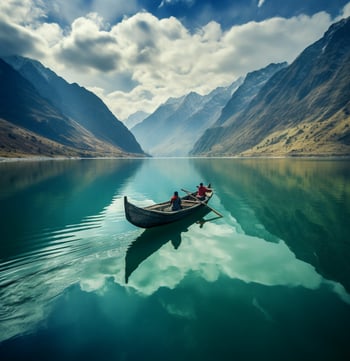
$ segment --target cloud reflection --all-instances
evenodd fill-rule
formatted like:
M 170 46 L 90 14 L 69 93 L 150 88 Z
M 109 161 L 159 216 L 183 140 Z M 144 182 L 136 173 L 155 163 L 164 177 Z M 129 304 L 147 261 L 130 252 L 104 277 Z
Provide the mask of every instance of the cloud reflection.
M 204 231 L 195 225 L 191 228 L 191 232 L 183 233 L 181 246 L 176 252 L 170 244 L 164 245 L 159 251 L 148 257 L 131 278 L 128 284 L 143 293 L 149 295 L 157 291 L 159 287 L 164 286 L 172 288 L 179 284 L 188 272 L 193 271 L 199 274 L 209 282 L 214 282 L 223 274 L 233 279 L 238 279 L 248 283 L 254 282 L 269 286 L 284 285 L 295 287 L 300 286 L 311 289 L 315 289 L 321 285 L 323 279 L 311 265 L 297 259 L 283 241 L 276 243 L 267 242 L 259 238 L 237 233 L 235 228 L 225 224 L 206 223 Z
M 3 275 L 1 281 L 2 289 L 0 290 L 2 330 L 0 336 L 0 341 L 32 330 L 50 314 L 54 300 L 70 286 L 79 283 L 82 291 L 103 293 L 106 280 L 110 279 L 133 292 L 146 296 L 152 295 L 162 287 L 174 289 L 189 275 L 202 278 L 209 282 L 214 282 L 223 276 L 248 283 L 256 283 L 267 286 L 275 286 L 302 287 L 314 290 L 325 284 L 332 291 L 339 295 L 343 301 L 350 303 L 350 298 L 341 284 L 326 280 L 308 263 L 298 260 L 282 240 L 276 243 L 268 242 L 261 238 L 244 234 L 236 220 L 226 213 L 225 219 L 205 223 L 203 227 L 195 223 L 189 226 L 181 235 L 181 244 L 176 250 L 171 242 L 164 242 L 159 249 L 139 264 L 130 277 L 127 285 L 125 281 L 125 257 L 128 247 L 132 241 L 139 237 L 142 231 L 131 228 L 123 218 L 122 199 L 117 197 L 105 211 L 98 227 L 81 229 L 73 227 L 76 242 L 70 241 L 71 251 L 59 258 L 51 257 L 31 262 L 26 275 L 11 282 L 16 269 L 7 270 L 7 283 Z M 188 318 L 195 317 L 194 308 L 187 302 L 184 306 L 164 302 L 164 306 L 170 314 Z M 89 246 L 84 252 L 74 256 L 74 250 L 81 243 Z

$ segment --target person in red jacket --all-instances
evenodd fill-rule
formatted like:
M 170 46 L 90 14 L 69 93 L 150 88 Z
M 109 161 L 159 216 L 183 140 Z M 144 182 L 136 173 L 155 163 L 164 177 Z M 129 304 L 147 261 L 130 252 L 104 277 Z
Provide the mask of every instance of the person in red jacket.
M 204 199 L 205 201 L 206 194 L 210 189 L 204 186 L 202 182 L 198 187 L 197 185 L 197 197 L 198 199 L 203 201 Z

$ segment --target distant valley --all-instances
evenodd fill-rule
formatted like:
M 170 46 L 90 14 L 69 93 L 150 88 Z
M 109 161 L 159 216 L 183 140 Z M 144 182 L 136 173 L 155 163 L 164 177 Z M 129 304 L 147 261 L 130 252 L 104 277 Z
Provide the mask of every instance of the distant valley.
M 131 131 L 142 146 L 145 151 L 153 156 L 186 156 L 192 148 L 194 143 L 206 129 L 212 125 L 219 116 L 223 107 L 228 101 L 233 93 L 243 81 L 239 79 L 229 86 L 217 88 L 207 95 L 203 96 L 196 93 L 192 92 L 185 96 L 178 98 L 171 98 L 143 121 L 132 128 Z
M 248 74 L 244 79 L 240 78 L 227 87 L 219 87 L 208 94 L 204 96 L 194 93 L 190 93 L 186 96 L 175 99 L 170 99 L 142 122 L 131 128 L 131 130 L 145 150 L 152 155 L 157 156 L 187 156 L 192 150 L 194 145 L 201 137 L 206 130 L 222 122 L 225 117 L 229 117 L 233 114 L 246 107 L 272 75 L 281 69 L 287 66 L 287 62 L 280 64 L 271 64 L 265 68 Z

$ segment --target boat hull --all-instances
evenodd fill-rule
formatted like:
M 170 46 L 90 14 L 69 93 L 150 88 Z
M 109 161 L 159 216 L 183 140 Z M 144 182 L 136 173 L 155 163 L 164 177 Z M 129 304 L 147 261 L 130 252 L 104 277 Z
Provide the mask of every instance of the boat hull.
M 126 219 L 135 226 L 143 228 L 150 228 L 159 226 L 175 222 L 183 219 L 196 212 L 204 207 L 206 207 L 205 203 L 210 199 L 211 195 L 209 196 L 205 202 L 200 202 L 192 201 L 193 205 L 190 207 L 186 208 L 176 211 L 166 211 L 162 210 L 162 211 L 155 209 L 151 209 L 152 207 L 141 208 L 129 202 L 126 196 L 124 198 L 124 207 Z M 169 202 L 165 202 L 153 207 L 159 207 L 163 206 L 164 209 L 169 206 Z M 186 200 L 190 203 L 190 196 L 182 197 L 182 201 Z

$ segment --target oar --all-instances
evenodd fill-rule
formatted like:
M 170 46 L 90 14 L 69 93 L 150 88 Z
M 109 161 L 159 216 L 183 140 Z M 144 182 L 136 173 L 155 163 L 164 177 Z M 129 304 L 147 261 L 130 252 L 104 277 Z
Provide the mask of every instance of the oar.
M 184 189 L 180 189 L 183 191 L 188 194 L 188 195 L 194 199 L 199 203 L 209 208 L 210 209 L 219 216 L 222 217 L 224 216 L 219 212 L 213 208 L 208 205 L 207 203 L 200 200 L 191 193 L 191 192 Z

